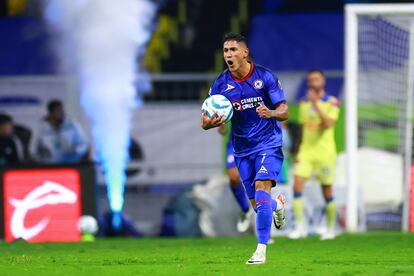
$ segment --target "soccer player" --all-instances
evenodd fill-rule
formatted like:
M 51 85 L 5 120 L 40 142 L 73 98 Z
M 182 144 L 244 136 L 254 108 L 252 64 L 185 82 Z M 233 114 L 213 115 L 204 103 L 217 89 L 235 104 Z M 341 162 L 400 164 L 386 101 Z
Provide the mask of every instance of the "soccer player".
M 231 126 L 225 125 L 220 125 L 219 130 L 220 134 L 224 135 L 228 135 L 228 140 L 226 144 L 226 164 L 227 174 L 229 178 L 230 188 L 234 196 L 242 211 L 239 219 L 237 225 L 237 230 L 242 233 L 247 231 L 250 225 L 249 214 L 251 214 L 250 210 L 249 202 L 246 195 L 245 189 L 240 180 L 240 176 L 237 168 L 235 160 L 232 140 L 231 135 Z
M 258 242 L 257 248 L 246 264 L 263 264 L 266 260 L 266 249 L 270 235 L 272 219 L 277 229 L 283 227 L 285 223 L 284 206 L 284 197 L 280 194 L 275 200 L 271 196 L 271 188 L 276 185 L 276 179 L 281 169 L 283 161 L 282 142 L 282 132 L 280 122 L 288 119 L 288 106 L 286 102 L 284 93 L 277 79 L 270 70 L 249 61 L 249 51 L 245 37 L 239 34 L 230 33 L 224 36 L 223 45 L 223 56 L 228 68 L 214 82 L 210 90 L 210 95 L 221 94 L 232 102 L 234 113 L 231 120 L 232 126 L 232 139 L 236 164 L 243 184 L 253 207 L 257 212 L 256 227 Z M 214 114 L 209 118 L 205 112 L 201 120 L 202 128 L 206 130 L 212 128 L 217 127 L 225 123 L 224 117 Z
M 299 120 L 302 125 L 302 138 L 297 158 L 294 182 L 294 196 L 293 205 L 295 220 L 295 227 L 294 231 L 290 233 L 289 238 L 296 239 L 306 237 L 307 234 L 304 223 L 304 202 L 302 196 L 304 185 L 314 172 L 321 185 L 326 204 L 327 226 L 327 231 L 320 236 L 322 240 L 335 238 L 336 208 L 335 204 L 333 200 L 332 186 L 334 179 L 336 156 L 336 148 L 334 136 L 334 127 L 339 114 L 339 102 L 337 98 L 328 95 L 325 91 L 325 85 L 326 81 L 323 72 L 319 70 L 310 70 L 307 75 L 308 91 L 307 98 L 300 103 L 299 112 Z

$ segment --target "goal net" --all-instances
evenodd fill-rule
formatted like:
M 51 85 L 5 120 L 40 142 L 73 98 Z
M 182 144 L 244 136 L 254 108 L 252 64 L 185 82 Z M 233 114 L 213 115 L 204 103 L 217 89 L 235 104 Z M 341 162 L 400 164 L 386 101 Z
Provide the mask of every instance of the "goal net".
M 412 129 L 414 61 L 414 4 L 397 4 L 373 5 L 346 5 L 346 65 L 345 78 L 347 154 L 347 183 L 348 187 L 347 210 L 347 227 L 349 231 L 361 230 L 361 224 L 368 229 L 399 229 L 408 230 L 409 223 L 410 183 L 409 177 L 412 161 Z M 364 217 L 358 216 L 357 208 L 365 209 Z M 362 202 L 358 202 L 357 198 L 362 198 Z

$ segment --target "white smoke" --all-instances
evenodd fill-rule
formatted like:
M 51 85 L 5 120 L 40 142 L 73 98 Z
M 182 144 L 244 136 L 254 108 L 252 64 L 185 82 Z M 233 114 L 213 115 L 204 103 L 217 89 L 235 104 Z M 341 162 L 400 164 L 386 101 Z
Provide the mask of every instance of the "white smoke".
M 151 26 L 156 9 L 152 2 L 145 0 L 48 0 L 45 11 L 46 18 L 53 28 L 58 36 L 57 47 L 63 65 L 73 71 L 78 81 L 81 94 L 81 103 L 90 120 L 92 128 L 92 135 L 98 159 L 103 169 L 107 186 L 110 205 L 112 210 L 118 212 L 123 209 L 123 194 L 126 177 L 124 172 L 128 158 L 128 148 L 130 140 L 131 118 L 131 113 L 137 101 L 134 83 L 137 77 L 137 69 L 138 65 L 137 56 L 143 56 L 145 46 L 151 35 Z

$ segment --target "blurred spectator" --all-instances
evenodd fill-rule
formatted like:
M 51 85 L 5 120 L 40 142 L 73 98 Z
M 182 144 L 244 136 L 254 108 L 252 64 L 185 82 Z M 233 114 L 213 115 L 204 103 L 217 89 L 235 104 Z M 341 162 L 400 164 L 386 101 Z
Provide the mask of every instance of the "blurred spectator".
M 27 16 L 38 17 L 42 17 L 43 11 L 43 7 L 44 3 L 41 3 L 44 1 L 34 0 L 25 0 L 26 2 L 25 11 L 25 15 Z
M 42 13 L 43 1 L 39 0 L 0 0 L 0 17 L 9 16 L 24 16 L 41 17 Z
M 14 126 L 13 121 L 11 117 L 5 114 L 0 114 L 0 166 L 10 165 L 14 165 L 20 163 L 25 162 L 30 160 L 28 147 L 30 140 L 31 132 L 25 128 L 21 126 Z
M 88 154 L 88 145 L 83 131 L 78 123 L 65 116 L 64 108 L 62 102 L 58 100 L 52 100 L 47 105 L 48 114 L 41 124 L 38 134 L 38 136 L 34 143 L 33 149 L 36 160 L 43 163 L 76 163 L 85 160 Z
M 2 1 L 7 2 L 7 12 L 8 16 L 17 16 L 22 15 L 25 13 L 26 5 L 26 0 L 10 0 L 4 1 L 4 0 Z
M 7 16 L 7 2 L 5 1 L 0 1 L 0 17 L 4 17 Z
M 0 117 L 0 162 L 2 166 L 6 165 L 10 165 L 17 164 L 19 161 L 17 151 L 17 146 L 12 136 L 13 130 L 13 126 L 11 117 L 7 115 L 1 114 Z
M 22 125 L 14 124 L 13 127 L 13 132 L 16 137 L 20 140 L 23 145 L 23 150 L 21 156 L 24 158 L 20 158 L 20 161 L 25 162 L 31 162 L 32 160 L 31 156 L 30 155 L 30 144 L 32 135 L 32 131 Z

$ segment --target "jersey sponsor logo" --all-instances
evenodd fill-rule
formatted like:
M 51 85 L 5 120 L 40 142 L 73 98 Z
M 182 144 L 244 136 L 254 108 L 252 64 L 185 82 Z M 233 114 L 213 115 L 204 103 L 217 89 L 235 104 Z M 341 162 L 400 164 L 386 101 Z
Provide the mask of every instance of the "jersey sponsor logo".
M 239 101 L 233 102 L 232 103 L 233 106 L 235 111 L 242 111 L 247 109 L 256 108 L 259 106 L 264 104 L 263 99 L 260 95 L 259 97 L 256 97 L 246 98 Z
M 263 81 L 260 79 L 254 81 L 254 86 L 256 89 L 260 89 L 263 88 Z
M 229 84 L 227 84 L 227 87 L 225 91 L 224 89 L 224 92 L 228 91 L 235 88 L 235 87 Z
M 258 172 L 258 173 L 267 174 L 268 174 L 268 172 L 266 168 L 262 165 L 259 171 Z
M 240 111 L 242 110 L 242 106 L 240 102 L 241 101 L 236 101 L 238 102 L 232 102 L 233 107 L 235 111 Z

